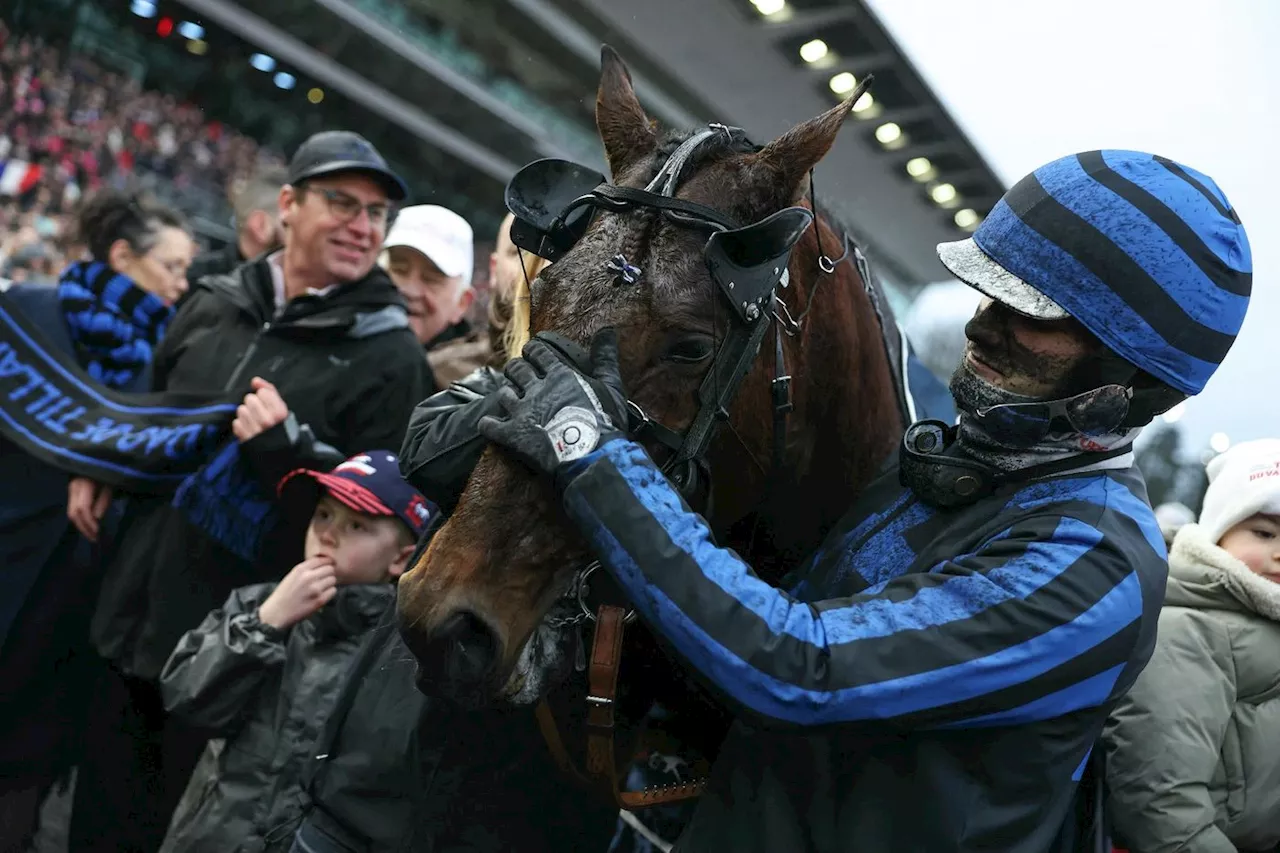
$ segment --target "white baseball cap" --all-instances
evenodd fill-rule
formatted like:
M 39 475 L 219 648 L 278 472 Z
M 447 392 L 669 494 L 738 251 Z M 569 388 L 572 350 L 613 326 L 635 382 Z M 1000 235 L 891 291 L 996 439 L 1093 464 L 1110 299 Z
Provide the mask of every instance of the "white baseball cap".
M 399 213 L 384 243 L 384 249 L 403 246 L 417 250 L 427 257 L 446 275 L 452 277 L 461 276 L 464 286 L 470 287 L 474 265 L 474 241 L 472 228 L 462 217 L 452 211 L 438 205 L 417 205 L 404 208 Z

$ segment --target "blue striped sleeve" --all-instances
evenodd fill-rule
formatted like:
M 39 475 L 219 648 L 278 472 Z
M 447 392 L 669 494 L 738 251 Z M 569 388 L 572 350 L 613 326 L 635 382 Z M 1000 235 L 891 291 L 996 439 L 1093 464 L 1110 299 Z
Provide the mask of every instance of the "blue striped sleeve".
M 579 463 L 565 491 L 566 509 L 650 625 L 737 710 L 764 725 L 809 726 L 880 720 L 920 726 L 985 726 L 1045 719 L 1105 702 L 1133 645 L 1133 629 L 1142 614 L 1142 594 L 1133 567 L 1108 549 L 1103 533 L 1080 519 L 1044 512 L 1018 522 L 978 550 L 919 573 L 900 576 L 853 597 L 803 603 L 762 581 L 733 551 L 716 546 L 703 519 L 691 512 L 638 444 L 616 439 Z

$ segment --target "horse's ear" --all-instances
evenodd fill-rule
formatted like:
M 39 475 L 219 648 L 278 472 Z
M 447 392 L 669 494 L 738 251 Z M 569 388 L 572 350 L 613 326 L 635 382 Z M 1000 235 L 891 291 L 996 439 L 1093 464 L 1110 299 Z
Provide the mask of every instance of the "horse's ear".
M 596 101 L 596 122 L 605 150 L 611 173 L 616 181 L 623 172 L 653 151 L 657 139 L 653 124 L 638 101 L 628 69 L 614 49 L 605 44 L 601 51 L 602 73 Z
M 871 79 L 869 75 L 845 101 L 824 113 L 793 128 L 751 157 L 759 168 L 767 174 L 767 179 L 781 191 L 786 193 L 786 197 L 777 201 L 781 204 L 797 203 L 804 196 L 804 181 L 808 173 L 829 151 L 844 121 L 851 113 L 853 106 L 867 89 Z

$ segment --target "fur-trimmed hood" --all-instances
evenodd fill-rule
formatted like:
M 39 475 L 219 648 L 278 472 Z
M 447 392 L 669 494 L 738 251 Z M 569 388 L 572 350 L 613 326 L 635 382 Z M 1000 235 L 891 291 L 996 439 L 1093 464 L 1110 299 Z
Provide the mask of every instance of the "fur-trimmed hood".
M 1170 552 L 1170 571 L 1165 604 L 1200 609 L 1217 609 L 1249 612 L 1280 623 L 1280 585 L 1254 573 L 1247 566 L 1211 541 L 1203 528 L 1190 523 L 1179 530 Z

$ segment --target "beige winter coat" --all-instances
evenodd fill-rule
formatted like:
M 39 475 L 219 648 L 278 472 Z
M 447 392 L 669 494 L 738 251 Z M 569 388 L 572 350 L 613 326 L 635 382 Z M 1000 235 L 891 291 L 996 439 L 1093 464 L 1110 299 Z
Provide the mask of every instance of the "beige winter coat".
M 1109 807 L 1117 840 L 1135 853 L 1227 853 L 1276 850 L 1280 842 L 1280 585 L 1262 578 L 1208 540 L 1197 525 L 1181 528 L 1170 553 L 1170 571 L 1155 653 L 1129 694 L 1120 700 L 1107 725 Z

